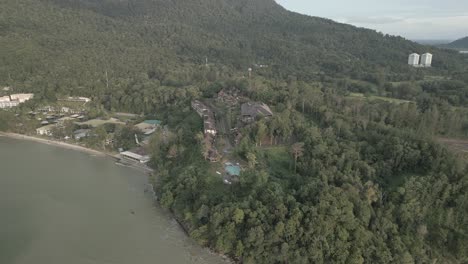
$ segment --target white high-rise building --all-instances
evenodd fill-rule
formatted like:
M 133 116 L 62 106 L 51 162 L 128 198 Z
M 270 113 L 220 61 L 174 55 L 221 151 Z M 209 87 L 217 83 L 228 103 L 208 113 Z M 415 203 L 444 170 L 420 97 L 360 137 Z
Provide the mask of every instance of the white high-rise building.
M 417 67 L 419 64 L 420 55 L 416 53 L 414 53 L 409 55 L 408 63 L 409 65 Z
M 433 55 L 429 53 L 426 53 L 421 56 L 421 66 L 424 67 L 431 67 L 432 61 L 432 59 Z

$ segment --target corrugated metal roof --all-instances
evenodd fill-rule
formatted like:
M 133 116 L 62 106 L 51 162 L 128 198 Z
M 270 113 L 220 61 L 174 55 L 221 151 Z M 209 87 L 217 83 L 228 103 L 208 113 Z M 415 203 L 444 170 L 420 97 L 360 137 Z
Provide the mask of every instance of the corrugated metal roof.
M 121 155 L 136 159 L 142 161 L 149 161 L 150 157 L 146 155 L 143 156 L 129 151 L 125 151 L 125 152 L 120 153 Z

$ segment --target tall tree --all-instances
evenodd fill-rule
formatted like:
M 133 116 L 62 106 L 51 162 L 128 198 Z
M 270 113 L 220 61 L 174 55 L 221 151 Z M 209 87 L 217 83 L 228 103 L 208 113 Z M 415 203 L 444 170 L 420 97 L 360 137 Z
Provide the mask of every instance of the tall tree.
M 297 142 L 299 143 L 294 143 L 291 147 L 290 151 L 293 156 L 294 160 L 294 172 L 298 171 L 297 170 L 297 162 L 298 158 L 303 156 L 304 152 L 304 143 L 302 142 Z

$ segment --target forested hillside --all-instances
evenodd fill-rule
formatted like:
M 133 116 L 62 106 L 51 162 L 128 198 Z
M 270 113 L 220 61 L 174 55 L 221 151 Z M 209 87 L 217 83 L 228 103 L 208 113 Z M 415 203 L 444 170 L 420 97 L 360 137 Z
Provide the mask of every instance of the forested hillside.
M 156 191 L 163 207 L 170 209 L 197 242 L 242 263 L 468 263 L 468 169 L 465 161 L 436 142 L 437 138 L 468 138 L 468 62 L 458 52 L 420 45 L 398 37 L 287 11 L 271 0 L 2 0 L 0 4 L 0 87 L 11 86 L 9 91 L 35 93 L 34 99 L 8 111 L 0 110 L 0 130 L 21 133 L 34 133 L 39 121 L 30 115 L 43 106 L 55 103 L 60 96 L 85 96 L 91 98 L 87 111 L 92 118 L 109 117 L 119 111 L 134 113 L 139 117 L 162 120 L 168 130 L 160 130 L 150 139 L 151 165 L 155 170 Z M 210 163 L 203 158 L 206 151 L 201 119 L 190 107 L 192 100 L 204 100 L 215 106 L 220 91 L 235 91 L 237 99 L 233 106 L 218 102 L 215 121 L 225 123 L 225 133 L 216 143 L 227 141 L 231 147 L 222 146 L 225 160 L 237 160 L 243 169 L 237 183 L 226 184 L 218 173 L 223 170 L 223 163 Z M 104 146 L 109 132 L 116 136 L 114 149 L 135 147 L 135 129 L 128 124 L 118 128 L 90 128 L 95 137 L 90 137 L 93 146 Z M 271 118 L 258 118 L 248 125 L 237 121 L 241 103 L 251 101 L 267 103 L 274 113 Z M 415 68 L 407 65 L 407 55 L 413 52 L 434 54 L 433 68 Z
M 449 48 L 462 49 L 468 49 L 468 37 L 466 37 L 457 40 L 451 43 L 445 45 L 443 46 Z
M 0 41 L 2 64 L 0 68 L 0 82 L 26 81 L 36 88 L 42 80 L 56 83 L 57 89 L 74 90 L 84 87 L 102 86 L 103 75 L 107 70 L 113 86 L 125 83 L 126 79 L 141 75 L 160 80 L 170 79 L 166 74 L 170 72 L 193 71 L 194 66 L 204 64 L 206 58 L 212 63 L 243 71 L 255 64 L 269 64 L 272 76 L 279 77 L 293 74 L 303 79 L 317 80 L 326 76 L 351 76 L 358 79 L 363 79 L 374 73 L 385 72 L 390 78 L 399 79 L 398 74 L 408 77 L 407 55 L 412 52 L 434 52 L 434 68 L 444 71 L 459 69 L 461 62 L 455 53 L 422 46 L 399 37 L 387 36 L 371 31 L 337 23 L 324 19 L 304 16 L 289 12 L 270 0 L 243 1 L 187 0 L 166 1 L 160 0 L 124 1 L 110 0 L 104 1 L 82 0 L 78 1 L 56 0 L 5 0 L 1 2 L 0 19 Z
M 185 225 L 194 239 L 199 242 L 244 263 L 463 263 L 468 260 L 466 252 L 468 217 L 468 170 L 466 163 L 431 139 L 442 127 L 454 132 L 460 123 L 466 124 L 465 113 L 460 115 L 455 112 L 441 114 L 436 105 L 427 101 L 401 104 L 376 100 L 372 102 L 342 96 L 329 89 L 312 86 L 292 80 L 285 83 L 272 83 L 264 80 L 265 87 L 250 90 L 245 83 L 224 83 L 217 89 L 236 86 L 254 100 L 268 101 L 276 115 L 270 119 L 263 119 L 240 130 L 244 136 L 233 152 L 245 165 L 238 184 L 226 185 L 214 171 L 211 164 L 202 158 L 203 145 L 196 133 L 201 130 L 201 122 L 190 109 L 176 121 L 174 116 L 168 118 L 177 124 L 177 135 L 168 140 L 160 133 L 153 141 L 153 165 L 162 181 L 157 190 L 161 195 L 161 204 L 172 210 Z

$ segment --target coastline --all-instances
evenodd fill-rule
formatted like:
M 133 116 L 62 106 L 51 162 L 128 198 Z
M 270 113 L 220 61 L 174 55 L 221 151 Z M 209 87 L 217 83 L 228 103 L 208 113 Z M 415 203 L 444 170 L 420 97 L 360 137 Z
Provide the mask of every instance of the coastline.
M 134 164 L 130 164 L 124 163 L 120 161 L 117 153 L 113 153 L 102 151 L 92 149 L 81 146 L 75 144 L 58 141 L 50 139 L 43 138 L 14 133 L 6 132 L 0 132 L 0 137 L 4 136 L 3 137 L 20 140 L 24 140 L 59 147 L 65 149 L 73 150 L 89 154 L 107 158 L 111 158 L 117 160 L 116 164 L 137 170 L 144 173 L 152 173 L 153 171 L 151 168 L 138 166 Z
M 47 139 L 31 136 L 21 134 L 5 132 L 0 132 L 0 136 L 3 136 L 9 138 L 21 140 L 25 140 L 59 147 L 67 149 L 74 150 L 86 153 L 100 156 L 105 157 L 110 157 L 115 158 L 115 156 L 110 153 L 108 153 L 88 148 L 73 144 L 69 143 L 63 142 Z
M 37 137 L 14 133 L 0 131 L 0 138 L 3 137 L 20 140 L 24 140 L 58 147 L 66 149 L 74 150 L 102 157 L 109 157 L 115 159 L 118 158 L 111 153 L 107 153 L 105 152 L 92 149 L 69 143 L 53 140 Z M 172 216 L 172 217 L 178 224 L 186 236 L 190 238 L 189 230 L 184 224 L 176 215 L 172 210 L 168 210 Z M 214 251 L 209 247 L 201 247 L 207 250 L 210 254 L 219 256 L 227 263 L 235 263 L 235 261 L 227 256 L 223 254 L 218 253 Z M 138 170 L 145 173 L 150 173 L 154 171 L 151 169 L 146 169 L 128 164 L 118 162 L 115 164 L 119 164 L 123 166 Z M 158 196 L 154 195 L 154 198 L 157 202 L 157 197 Z M 154 186 L 151 184 L 152 188 L 154 192 Z

